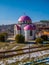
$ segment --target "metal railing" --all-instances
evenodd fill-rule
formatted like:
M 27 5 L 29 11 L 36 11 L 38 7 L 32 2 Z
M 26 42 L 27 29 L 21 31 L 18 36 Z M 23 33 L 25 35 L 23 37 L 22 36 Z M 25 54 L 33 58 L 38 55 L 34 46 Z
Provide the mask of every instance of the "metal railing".
M 0 58 L 7 58 L 11 57 L 16 56 L 27 54 L 29 54 L 29 59 L 30 57 L 30 53 L 32 53 L 40 51 L 49 50 L 49 47 L 48 49 L 45 45 L 44 47 L 46 48 L 44 48 L 41 46 L 34 47 L 30 47 L 30 46 L 29 44 L 29 48 L 26 48 L 15 50 L 3 51 L 0 52 Z M 24 51 L 25 50 L 29 50 L 27 52 L 23 52 L 14 54 L 13 52 Z M 34 50 L 37 49 L 39 50 Z M 39 49 L 40 47 L 41 49 Z M 32 48 L 32 52 L 31 50 Z M 42 49 L 42 48 L 43 48 L 44 49 Z

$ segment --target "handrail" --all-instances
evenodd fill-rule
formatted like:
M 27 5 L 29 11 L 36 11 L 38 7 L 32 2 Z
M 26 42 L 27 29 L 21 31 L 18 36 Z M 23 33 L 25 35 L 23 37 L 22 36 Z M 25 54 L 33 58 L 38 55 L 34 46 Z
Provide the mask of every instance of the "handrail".
M 38 46 L 26 48 L 14 50 L 2 51 L 0 51 L 0 54 L 3 53 L 15 52 L 18 51 L 25 50 L 37 48 L 42 48 L 42 46 L 43 45 L 39 46 Z M 47 47 L 45 46 L 43 46 L 43 47 Z
M 0 58 L 7 58 L 15 56 L 24 55 L 22 54 L 27 54 L 40 51 L 49 50 L 49 48 L 45 48 L 47 49 L 40 49 L 28 52 L 27 50 L 27 52 L 19 53 L 13 54 L 3 55 L 2 54 Z

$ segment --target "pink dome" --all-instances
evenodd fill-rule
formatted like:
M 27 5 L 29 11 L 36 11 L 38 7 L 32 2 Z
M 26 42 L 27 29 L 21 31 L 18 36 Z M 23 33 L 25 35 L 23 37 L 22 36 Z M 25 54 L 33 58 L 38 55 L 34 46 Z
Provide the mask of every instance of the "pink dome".
M 35 29 L 32 25 L 28 25 L 24 27 L 24 30 L 35 30 Z
M 21 30 L 21 27 L 20 26 L 16 24 L 17 30 Z
M 32 21 L 29 16 L 21 16 L 18 20 L 18 22 L 21 22 L 19 23 L 23 22 L 23 23 L 27 22 L 32 23 Z

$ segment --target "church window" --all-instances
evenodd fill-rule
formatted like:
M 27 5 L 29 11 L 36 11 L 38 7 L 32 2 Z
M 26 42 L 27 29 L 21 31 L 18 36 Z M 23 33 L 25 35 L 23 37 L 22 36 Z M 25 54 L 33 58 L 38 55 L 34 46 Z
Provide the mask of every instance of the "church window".
M 30 30 L 30 36 L 32 36 L 32 30 Z

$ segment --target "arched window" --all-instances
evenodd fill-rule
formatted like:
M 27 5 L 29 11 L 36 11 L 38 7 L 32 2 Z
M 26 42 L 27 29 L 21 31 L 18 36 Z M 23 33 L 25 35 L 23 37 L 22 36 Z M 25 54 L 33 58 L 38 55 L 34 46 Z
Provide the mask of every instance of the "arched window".
M 25 21 L 25 25 L 27 22 L 28 21 Z
M 30 36 L 32 36 L 32 30 L 30 30 Z

